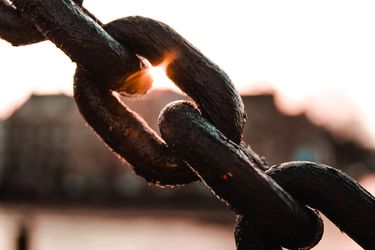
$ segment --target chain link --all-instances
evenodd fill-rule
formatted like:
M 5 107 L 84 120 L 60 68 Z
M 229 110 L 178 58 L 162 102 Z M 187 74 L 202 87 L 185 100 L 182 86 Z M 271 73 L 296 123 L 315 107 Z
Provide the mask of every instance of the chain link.
M 317 213 L 304 205 L 320 210 L 340 228 L 366 249 L 375 249 L 375 199 L 347 175 L 327 166 L 308 162 L 292 162 L 269 168 L 265 162 L 242 142 L 242 132 L 246 118 L 242 101 L 229 78 L 225 73 L 170 27 L 160 22 L 145 17 L 130 17 L 117 20 L 104 25 L 93 15 L 81 6 L 82 1 L 58 0 L 12 0 L 12 6 L 0 0 L 0 36 L 15 45 L 25 45 L 48 39 L 78 64 L 74 80 L 74 97 L 81 113 L 87 122 L 113 151 L 132 165 L 136 173 L 152 183 L 165 186 L 187 184 L 201 179 L 212 192 L 238 214 L 235 234 L 237 249 L 252 249 L 311 248 L 320 241 L 323 231 L 322 221 Z M 176 102 L 169 105 L 161 113 L 159 123 L 162 139 L 134 112 L 121 102 L 116 93 L 133 95 L 145 93 L 150 85 L 151 79 L 140 56 L 145 58 L 155 65 L 168 58 L 167 74 L 194 102 Z

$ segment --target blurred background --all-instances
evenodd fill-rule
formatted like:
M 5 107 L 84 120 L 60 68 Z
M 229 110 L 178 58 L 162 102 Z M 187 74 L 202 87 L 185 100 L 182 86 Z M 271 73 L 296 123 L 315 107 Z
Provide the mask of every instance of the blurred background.
M 233 235 L 235 214 L 221 203 L 200 183 L 174 188 L 161 188 L 150 185 L 131 171 L 131 167 L 114 156 L 85 124 L 72 98 L 72 78 L 75 66 L 65 55 L 48 42 L 17 48 L 0 39 L 0 183 L 0 249 L 27 249 L 38 250 L 61 249 L 182 249 L 235 249 Z M 244 138 L 258 154 L 266 157 L 271 165 L 293 160 L 308 160 L 324 163 L 342 170 L 358 181 L 370 192 L 375 193 L 375 116 L 372 85 L 375 81 L 375 37 L 372 31 L 375 17 L 372 13 L 375 4 L 370 1 L 249 1 L 191 1 L 184 3 L 176 1 L 86 1 L 84 6 L 104 22 L 131 15 L 142 15 L 165 22 L 174 28 L 229 74 L 243 98 L 248 119 L 244 132 Z M 126 104 L 141 115 L 154 130 L 158 131 L 157 118 L 161 109 L 169 102 L 187 98 L 166 78 L 157 74 L 151 93 L 139 98 L 123 98 Z M 315 249 L 362 249 L 327 220 L 325 220 L 325 233 L 323 239 Z

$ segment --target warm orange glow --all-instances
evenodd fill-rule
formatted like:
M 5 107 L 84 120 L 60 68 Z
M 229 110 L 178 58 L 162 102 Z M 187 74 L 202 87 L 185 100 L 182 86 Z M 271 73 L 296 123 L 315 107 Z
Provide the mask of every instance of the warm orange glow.
M 168 63 L 164 62 L 163 63 L 157 66 L 151 66 L 148 70 L 153 79 L 153 86 L 157 88 L 167 88 L 172 85 L 173 85 L 173 83 L 168 77 L 166 74 L 166 70 L 167 64 Z
M 174 57 L 174 56 L 171 55 L 166 57 L 162 63 L 156 66 L 152 66 L 151 64 L 147 65 L 149 66 L 148 71 L 151 76 L 153 80 L 152 84 L 153 88 L 162 89 L 172 89 L 176 90 L 178 89 L 175 85 L 172 80 L 167 77 L 166 71 L 168 66 L 172 61 Z
M 150 74 L 148 69 L 143 69 L 139 71 L 134 73 L 125 79 L 123 86 L 116 91 L 122 95 L 141 95 L 146 94 L 151 87 L 152 85 L 152 77 Z
M 146 59 L 140 56 L 140 58 L 145 65 L 145 67 L 141 70 L 132 74 L 123 81 L 123 85 L 116 91 L 123 96 L 134 96 L 146 94 L 152 86 L 157 89 L 173 89 L 178 91 L 178 88 L 174 84 L 168 77 L 166 73 L 167 67 L 172 61 L 174 57 L 173 55 L 170 55 L 165 58 L 163 62 L 156 66 L 154 66 Z

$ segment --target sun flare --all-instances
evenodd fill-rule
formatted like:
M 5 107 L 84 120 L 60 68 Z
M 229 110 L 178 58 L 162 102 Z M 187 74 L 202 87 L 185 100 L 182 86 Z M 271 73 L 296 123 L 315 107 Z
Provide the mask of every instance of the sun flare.
M 176 87 L 171 79 L 169 79 L 166 73 L 167 68 L 171 61 L 171 57 L 166 57 L 163 62 L 156 66 L 153 66 L 146 58 L 140 57 L 145 66 L 140 70 L 127 77 L 124 81 L 122 85 L 117 91 L 120 95 L 127 96 L 140 96 L 146 94 L 151 88 L 156 89 L 170 89 L 178 92 L 178 88 Z
M 170 63 L 175 59 L 177 54 L 176 52 L 172 52 L 165 56 L 164 60 L 159 64 L 155 66 L 152 65 L 147 59 L 143 58 L 144 62 L 148 69 L 147 70 L 152 79 L 153 79 L 152 84 L 152 89 L 168 89 L 180 92 L 179 88 L 175 85 L 175 84 L 167 75 L 167 69 Z
M 164 89 L 166 88 L 170 88 L 174 86 L 174 84 L 168 77 L 166 73 L 166 68 L 167 66 L 165 62 L 163 62 L 163 63 L 156 66 L 151 66 L 148 70 L 148 71 L 151 76 L 153 80 L 152 85 L 153 83 L 153 88 L 158 88 L 158 89 L 162 88 Z

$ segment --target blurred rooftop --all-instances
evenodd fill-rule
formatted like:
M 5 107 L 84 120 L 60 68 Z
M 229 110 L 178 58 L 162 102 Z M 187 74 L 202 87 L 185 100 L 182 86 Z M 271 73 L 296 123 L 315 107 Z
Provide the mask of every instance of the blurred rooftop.
M 32 95 L 29 100 L 0 125 L 0 153 L 4 153 L 0 160 L 0 200 L 10 200 L 67 201 L 132 204 L 144 204 L 148 202 L 169 201 L 172 206 L 178 201 L 187 203 L 198 199 L 201 204 L 217 206 L 217 202 L 200 183 L 176 189 L 161 189 L 150 186 L 139 177 L 129 171 L 130 165 L 116 158 L 94 133 L 86 125 L 71 97 L 64 95 Z M 276 108 L 273 95 L 268 94 L 252 96 L 242 96 L 248 117 L 244 132 L 244 140 L 251 145 L 254 151 L 265 157 L 271 165 L 293 160 L 307 160 L 321 162 L 343 170 L 356 178 L 375 170 L 375 154 L 353 140 L 314 124 L 304 114 L 296 115 L 285 115 Z M 136 99 L 125 98 L 124 101 L 130 108 L 139 113 L 154 130 L 158 131 L 157 120 L 160 111 L 168 102 L 187 98 L 174 92 L 160 90 Z

